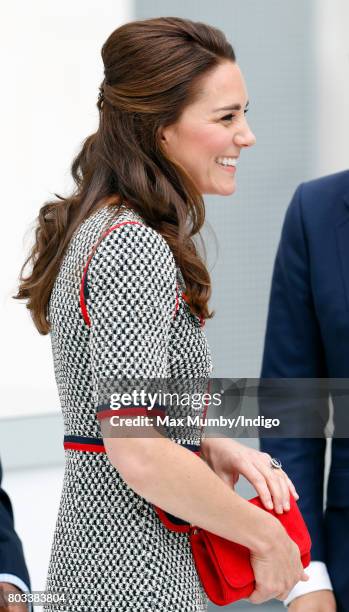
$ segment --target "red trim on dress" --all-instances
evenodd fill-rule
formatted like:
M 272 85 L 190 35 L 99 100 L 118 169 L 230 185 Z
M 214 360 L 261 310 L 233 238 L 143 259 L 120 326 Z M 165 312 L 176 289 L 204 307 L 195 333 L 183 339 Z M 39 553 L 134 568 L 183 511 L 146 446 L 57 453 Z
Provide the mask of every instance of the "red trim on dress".
M 89 327 L 91 327 L 91 323 L 87 309 L 86 305 L 85 296 L 85 291 L 84 293 L 87 271 L 88 271 L 88 267 L 95 252 L 98 246 L 102 240 L 110 234 L 113 230 L 128 224 L 133 225 L 145 225 L 137 221 L 123 221 L 111 227 L 103 233 L 93 247 L 91 253 L 88 258 L 87 262 L 84 268 L 80 286 L 79 298 L 80 306 L 82 314 L 85 324 Z M 176 284 L 176 288 L 175 307 L 174 312 L 173 319 L 175 319 L 179 306 L 178 285 L 178 281 Z M 200 316 L 200 325 L 201 327 L 205 325 L 205 321 L 201 314 Z M 188 302 L 188 299 L 185 293 L 186 292 L 182 292 L 182 296 L 185 301 Z
M 90 327 L 91 323 L 88 313 L 85 300 L 84 289 L 85 281 L 88 268 L 90 262 L 96 250 L 102 239 L 109 235 L 113 230 L 124 225 L 130 224 L 133 225 L 145 225 L 137 221 L 123 221 L 111 227 L 103 233 L 93 247 L 84 269 L 82 278 L 80 286 L 80 306 L 83 318 L 87 326 Z
M 148 416 L 150 417 L 155 416 L 159 416 L 164 417 L 164 410 L 156 409 L 150 409 L 150 410 L 145 407 L 131 407 L 129 408 L 121 408 L 120 410 L 114 409 L 108 409 L 98 412 L 96 416 L 98 420 L 100 420 L 114 416 L 119 416 L 122 418 L 124 415 L 129 416 Z
M 89 444 L 72 442 L 64 442 L 64 449 L 67 450 L 75 450 L 83 452 L 87 452 L 106 453 L 105 447 L 100 445 Z
M 198 316 L 200 322 L 200 326 L 203 327 L 205 324 L 205 320 L 203 316 L 203 315 L 200 314 L 199 316 L 197 315 L 194 316 Z M 187 304 L 188 302 L 188 297 L 185 292 L 182 292 L 182 296 L 184 300 Z
M 175 319 L 177 311 L 178 311 L 179 305 L 178 288 L 178 281 L 176 284 L 176 293 L 175 308 L 174 312 L 173 319 Z

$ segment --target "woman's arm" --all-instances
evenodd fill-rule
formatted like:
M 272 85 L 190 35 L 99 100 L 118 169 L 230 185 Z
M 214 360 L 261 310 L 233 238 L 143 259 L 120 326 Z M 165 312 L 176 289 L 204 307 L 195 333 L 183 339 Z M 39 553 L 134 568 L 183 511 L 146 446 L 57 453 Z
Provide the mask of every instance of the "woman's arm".
M 230 540 L 240 543 L 257 552 L 268 552 L 274 539 L 283 528 L 275 517 L 251 504 L 236 493 L 214 473 L 206 463 L 192 452 L 164 437 L 124 438 L 107 438 L 111 433 L 111 427 L 107 419 L 100 424 L 109 460 L 132 489 L 141 496 L 162 509 L 192 524 L 197 525 Z
M 109 459 L 130 487 L 138 494 L 164 510 L 192 524 L 197 525 L 223 537 L 248 547 L 251 551 L 251 563 L 254 571 L 256 587 L 249 599 L 252 603 L 259 604 L 274 597 L 283 600 L 298 581 L 308 579 L 301 564 L 298 546 L 290 539 L 285 530 L 275 517 L 251 504 L 237 494 L 211 470 L 204 461 L 185 448 L 159 435 L 159 438 L 103 438 Z M 110 435 L 109 419 L 101 423 L 103 436 Z

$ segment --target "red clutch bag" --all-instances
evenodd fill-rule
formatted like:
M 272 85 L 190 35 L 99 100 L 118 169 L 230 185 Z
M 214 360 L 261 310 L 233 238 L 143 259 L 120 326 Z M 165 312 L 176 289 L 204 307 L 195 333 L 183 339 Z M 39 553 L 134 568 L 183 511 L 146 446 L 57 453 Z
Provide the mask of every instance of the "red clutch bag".
M 222 606 L 230 604 L 240 599 L 249 597 L 255 588 L 254 574 L 250 561 L 250 550 L 244 546 L 221 537 L 198 527 L 192 527 L 190 533 L 190 539 L 192 551 L 197 571 L 208 598 L 217 605 Z M 277 517 L 284 527 L 289 535 L 300 548 L 301 560 L 304 568 L 308 566 L 310 562 L 311 538 L 301 513 L 294 498 L 290 494 L 290 510 L 279 515 L 273 510 L 266 510 L 258 496 L 248 501 Z

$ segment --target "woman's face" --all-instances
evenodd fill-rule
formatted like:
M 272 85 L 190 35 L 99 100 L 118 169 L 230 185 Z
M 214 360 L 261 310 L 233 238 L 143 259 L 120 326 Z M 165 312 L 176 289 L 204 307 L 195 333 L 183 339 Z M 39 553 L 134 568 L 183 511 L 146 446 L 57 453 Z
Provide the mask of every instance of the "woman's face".
M 161 141 L 164 149 L 169 158 L 182 165 L 196 185 L 201 194 L 208 194 L 231 195 L 235 190 L 235 182 L 236 166 L 242 148 L 255 145 L 255 137 L 250 129 L 245 116 L 248 103 L 248 95 L 242 74 L 237 64 L 227 60 L 216 68 L 201 81 L 202 94 L 197 101 L 186 108 L 177 122 L 161 130 Z

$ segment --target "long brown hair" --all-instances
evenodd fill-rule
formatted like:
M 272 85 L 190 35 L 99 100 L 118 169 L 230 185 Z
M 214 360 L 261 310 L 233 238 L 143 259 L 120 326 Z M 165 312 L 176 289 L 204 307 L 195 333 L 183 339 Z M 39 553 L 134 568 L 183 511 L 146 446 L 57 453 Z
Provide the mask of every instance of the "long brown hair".
M 212 318 L 215 312 L 209 312 L 208 303 L 211 293 L 210 275 L 194 241 L 205 221 L 205 208 L 203 199 L 183 167 L 167 157 L 161 147 L 159 128 L 173 124 L 178 120 L 185 107 L 193 102 L 199 94 L 200 80 L 223 61 L 236 61 L 233 49 L 221 31 L 206 24 L 174 17 L 163 17 L 127 23 L 113 31 L 104 44 L 101 51 L 105 77 L 100 88 L 101 94 L 98 99 L 99 125 L 97 131 L 86 138 L 71 167 L 75 188 L 71 196 L 65 197 L 55 194 L 58 200 L 46 202 L 40 209 L 37 219 L 34 245 L 20 272 L 19 290 L 13 299 L 26 299 L 34 323 L 41 334 L 46 334 L 51 330 L 47 315 L 49 297 L 65 251 L 74 232 L 81 222 L 92 214 L 102 205 L 114 206 L 122 202 L 141 214 L 147 224 L 160 233 L 168 243 L 185 279 L 187 300 L 193 312 L 205 319 Z M 23 271 L 29 262 L 32 266 L 30 275 L 23 278 Z

